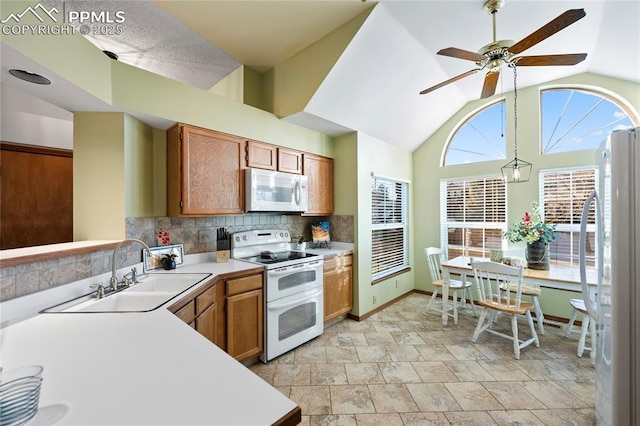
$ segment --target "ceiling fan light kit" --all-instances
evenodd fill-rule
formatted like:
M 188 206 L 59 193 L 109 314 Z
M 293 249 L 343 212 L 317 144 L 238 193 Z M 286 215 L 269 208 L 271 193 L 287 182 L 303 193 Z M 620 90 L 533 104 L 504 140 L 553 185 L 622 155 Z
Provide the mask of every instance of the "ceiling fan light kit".
M 504 4 L 506 0 L 487 0 L 484 5 L 484 10 L 492 16 L 493 30 L 493 41 L 485 45 L 477 52 L 451 47 L 439 50 L 437 54 L 475 62 L 478 67 L 421 91 L 420 94 L 426 94 L 482 70 L 487 70 L 480 98 L 487 98 L 495 94 L 500 71 L 502 65 L 535 66 L 553 66 L 574 65 L 586 59 L 587 53 L 571 54 L 524 56 L 518 56 L 519 54 L 586 16 L 584 9 L 569 9 L 554 19 L 519 41 L 507 40 L 497 40 L 496 27 L 496 14 Z

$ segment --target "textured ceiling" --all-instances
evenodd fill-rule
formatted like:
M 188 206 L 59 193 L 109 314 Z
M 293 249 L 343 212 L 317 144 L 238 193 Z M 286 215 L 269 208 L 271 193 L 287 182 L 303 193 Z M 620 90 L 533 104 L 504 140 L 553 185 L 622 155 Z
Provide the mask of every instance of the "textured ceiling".
M 418 95 L 419 91 L 474 68 L 473 62 L 436 55 L 437 50 L 451 46 L 475 52 L 493 39 L 491 17 L 483 9 L 484 0 L 431 0 L 363 2 L 359 0 L 152 1 L 90 1 L 66 0 L 66 7 L 81 3 L 96 9 L 113 10 L 124 9 L 127 14 L 127 33 L 120 38 L 93 37 L 89 39 L 100 48 L 115 51 L 122 61 L 207 90 L 241 63 L 261 71 L 280 63 L 366 10 L 373 10 L 303 110 L 284 119 L 333 135 L 357 130 L 408 150 L 413 150 L 429 137 L 453 114 L 467 103 L 479 98 L 484 71 L 426 95 Z M 585 8 L 586 17 L 523 53 L 530 55 L 586 52 L 588 58 L 576 66 L 533 67 L 519 68 L 518 87 L 536 85 L 583 72 L 591 72 L 640 83 L 640 0 L 554 0 L 508 0 L 497 16 L 497 39 L 520 40 L 569 8 Z M 505 71 L 497 91 L 512 91 L 512 76 Z M 73 110 L 73 100 L 67 96 L 55 104 Z

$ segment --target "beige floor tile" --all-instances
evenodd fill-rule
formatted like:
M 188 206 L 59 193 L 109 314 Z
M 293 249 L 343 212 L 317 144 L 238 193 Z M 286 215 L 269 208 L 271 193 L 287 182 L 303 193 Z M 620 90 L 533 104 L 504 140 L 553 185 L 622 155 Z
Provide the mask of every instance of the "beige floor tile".
M 337 414 L 375 413 L 375 410 L 368 387 L 365 385 L 339 385 L 339 386 L 330 386 L 332 413 Z
M 348 323 L 348 327 L 351 332 L 367 332 L 367 333 L 376 331 L 375 328 L 371 322 L 365 321 L 357 322 L 359 321 L 349 321 Z
M 327 363 L 342 363 L 359 362 L 359 359 L 355 347 L 351 346 L 342 346 L 338 347 L 326 347 L 326 359 Z
M 414 368 L 420 377 L 422 381 L 426 383 L 431 382 L 455 382 L 459 380 L 457 378 L 444 362 L 440 361 L 420 361 L 418 362 L 411 362 Z
M 296 364 L 315 363 L 322 363 L 326 362 L 326 352 L 325 347 L 319 346 L 307 346 L 298 348 L 298 350 L 294 351 L 294 361 Z
M 340 346 L 367 346 L 368 344 L 367 340 L 365 337 L 364 333 L 350 332 L 338 332 L 338 339 Z
M 356 418 L 358 426 L 402 426 L 403 424 L 399 414 L 357 414 Z
M 480 365 L 477 361 L 446 361 L 444 362 L 457 378 L 460 381 L 472 382 L 477 381 L 493 381 L 496 379 L 492 376 L 484 369 Z
M 330 390 L 329 386 L 292 386 L 291 389 L 289 398 L 295 401 L 300 407 L 305 415 L 324 414 L 331 414 L 331 407 Z
M 414 331 L 408 332 L 402 331 L 404 332 L 392 332 L 391 334 L 399 346 L 400 345 L 424 345 L 425 343 L 420 337 L 418 333 Z
M 425 359 L 423 358 L 415 347 L 408 345 L 404 345 L 402 346 L 387 346 L 386 349 L 392 361 L 421 361 Z
M 553 409 L 551 410 L 532 410 L 532 413 L 542 421 L 544 425 L 553 426 L 591 426 L 596 424 L 595 415 L 593 410 L 554 409 Z
M 450 424 L 446 417 L 444 413 L 430 412 L 425 413 L 400 413 L 400 416 L 405 426 L 444 426 Z
M 576 380 L 593 379 L 595 372 L 595 366 L 592 364 L 588 354 L 582 358 L 560 359 L 548 360 L 542 362 L 555 370 L 560 371 L 564 377 L 570 380 Z
M 524 387 L 547 407 L 552 409 L 557 408 L 583 408 L 587 406 L 587 404 L 577 397 L 567 391 L 557 384 L 551 381 L 529 381 L 527 382 L 522 382 Z
M 515 382 L 482 382 L 483 386 L 508 410 L 513 410 L 536 409 L 546 408 L 544 404 L 537 399 L 523 387 L 521 383 Z
M 365 334 L 366 339 L 369 345 L 376 346 L 382 346 L 397 345 L 396 341 L 393 337 L 390 332 L 370 332 Z
M 339 346 L 338 336 L 338 332 L 328 332 L 326 329 L 323 334 L 317 337 L 310 342 L 309 341 L 309 346 L 321 346 L 325 347 L 330 346 Z
M 275 390 L 276 389 L 286 396 L 289 397 L 290 393 L 290 386 L 274 386 Z
M 305 415 L 301 416 L 301 421 L 298 426 L 310 426 L 310 416 L 303 416 Z
M 480 360 L 487 359 L 475 346 L 477 345 L 470 343 L 463 343 L 461 344 L 445 344 L 446 349 L 451 353 L 452 353 L 457 360 Z
M 261 362 L 251 365 L 250 369 L 268 383 L 273 385 L 273 379 L 275 375 L 276 368 L 276 364 L 265 364 Z
M 465 412 L 449 412 L 445 414 L 451 425 L 478 426 L 489 426 L 496 425 L 496 423 L 488 413 L 484 411 L 469 411 Z
M 587 406 L 595 406 L 595 382 L 592 380 L 578 380 L 574 381 L 573 380 L 569 381 L 555 381 L 555 383 L 572 394 L 576 396 L 582 400 Z
M 554 368 L 542 360 L 526 360 L 522 359 L 514 364 L 520 371 L 522 371 L 533 380 L 567 380 L 571 379 L 561 371 Z
M 418 332 L 420 337 L 426 344 L 430 344 L 437 345 L 439 344 L 446 345 L 454 344 L 454 342 L 446 333 L 439 329 L 437 330 L 433 330 L 422 332 Z
M 517 381 L 530 380 L 530 377 L 528 376 L 522 371 L 516 367 L 516 363 L 521 362 L 517 360 L 512 361 L 503 359 L 501 360 L 478 361 L 478 365 L 490 374 L 496 381 Z
M 356 417 L 354 414 L 344 415 L 328 414 L 330 415 L 318 415 L 310 416 L 310 426 L 357 426 Z
M 456 358 L 448 351 L 444 345 L 428 344 L 424 344 L 416 347 L 421 356 L 426 360 L 433 361 L 440 361 L 455 360 Z
M 273 382 L 274 387 L 275 386 L 310 385 L 310 364 L 277 364 Z
M 441 412 L 456 411 L 462 410 L 462 408 L 451 394 L 442 383 L 423 383 L 419 384 L 406 384 L 407 388 L 411 394 L 420 411 L 425 412 L 432 412 L 437 411 Z
M 310 385 L 328 385 L 347 384 L 347 377 L 345 369 L 345 364 L 311 364 L 310 371 Z
M 461 407 L 465 410 L 471 411 L 480 409 L 487 410 L 498 410 L 504 408 L 482 384 L 475 382 L 463 382 L 461 383 L 445 383 L 444 385 L 453 396 Z
M 528 410 L 509 410 L 505 411 L 489 411 L 488 413 L 499 426 L 511 426 L 515 425 L 522 426 L 540 426 L 541 420 Z
M 345 364 L 345 368 L 349 385 L 350 384 L 362 384 L 385 383 L 385 380 L 377 363 L 355 363 L 351 364 Z
M 392 362 L 388 363 L 379 363 L 380 369 L 384 378 L 387 383 L 417 383 L 421 382 L 420 376 L 417 373 L 410 362 Z
M 378 332 L 401 332 L 402 330 L 397 324 L 395 321 L 376 321 L 372 323 L 374 327 Z
M 404 384 L 372 384 L 368 386 L 377 413 L 390 413 L 413 412 L 417 412 L 418 408 L 411 395 Z
M 369 362 L 387 362 L 392 360 L 384 346 L 357 346 L 356 349 L 360 362 L 366 363 Z

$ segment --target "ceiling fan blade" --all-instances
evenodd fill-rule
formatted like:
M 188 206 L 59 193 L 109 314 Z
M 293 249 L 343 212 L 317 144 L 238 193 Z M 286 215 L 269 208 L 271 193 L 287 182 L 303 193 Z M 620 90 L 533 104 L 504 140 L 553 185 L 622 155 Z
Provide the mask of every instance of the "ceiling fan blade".
M 420 94 L 425 94 L 433 91 L 451 83 L 473 74 L 474 74 L 481 69 L 474 69 L 464 73 L 447 80 L 429 88 L 425 89 L 420 92 Z
M 437 54 L 451 57 L 469 60 L 476 62 L 479 62 L 485 59 L 484 55 L 474 52 L 452 47 L 439 50 Z
M 517 54 L 524 51 L 577 21 L 587 15 L 583 9 L 570 9 L 557 17 L 548 23 L 513 45 L 508 49 L 511 54 Z
M 528 56 L 519 57 L 513 60 L 517 66 L 539 66 L 562 65 L 573 65 L 577 64 L 585 59 L 587 55 L 586 53 L 582 53 L 578 54 L 570 54 L 550 55 Z
M 500 72 L 499 70 L 495 71 L 489 71 L 485 76 L 484 82 L 481 94 L 481 99 L 487 98 L 495 94 L 497 83 L 499 78 Z

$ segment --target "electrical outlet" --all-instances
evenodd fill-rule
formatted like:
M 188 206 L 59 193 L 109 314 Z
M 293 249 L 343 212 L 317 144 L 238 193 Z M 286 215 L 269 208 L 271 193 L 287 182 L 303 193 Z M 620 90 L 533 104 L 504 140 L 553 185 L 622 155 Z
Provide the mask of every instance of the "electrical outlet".
M 376 304 L 377 302 L 377 297 L 375 296 L 373 296 L 373 304 Z

